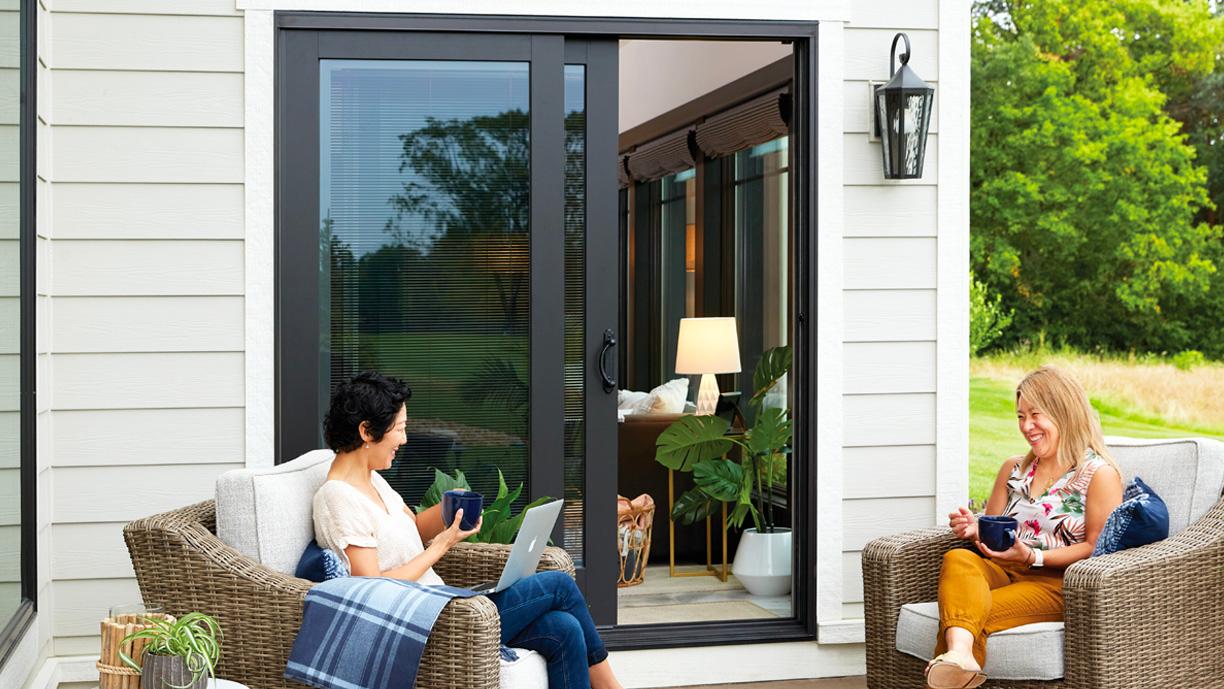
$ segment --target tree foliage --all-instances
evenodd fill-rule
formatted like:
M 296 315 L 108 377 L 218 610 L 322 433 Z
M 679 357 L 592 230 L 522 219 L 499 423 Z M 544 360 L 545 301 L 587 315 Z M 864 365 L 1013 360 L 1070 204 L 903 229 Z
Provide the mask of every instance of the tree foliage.
M 1178 121 L 1165 111 L 1170 99 L 1192 103 L 1216 69 L 1224 27 L 1203 2 L 1171 0 L 996 0 L 976 5 L 972 56 L 971 255 L 973 272 L 1016 316 L 1004 343 L 1044 333 L 1052 342 L 1092 349 L 1182 350 L 1196 345 L 1196 320 L 1207 302 L 1224 294 L 1212 287 L 1221 262 L 1220 228 L 1203 221 L 1211 206 L 1205 169 Z

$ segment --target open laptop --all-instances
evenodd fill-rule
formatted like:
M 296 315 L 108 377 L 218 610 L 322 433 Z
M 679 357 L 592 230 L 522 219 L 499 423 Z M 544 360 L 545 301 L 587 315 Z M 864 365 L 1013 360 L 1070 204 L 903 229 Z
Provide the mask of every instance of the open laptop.
M 530 509 L 526 512 L 509 556 L 498 581 L 479 584 L 469 589 L 479 594 L 489 594 L 502 591 L 521 579 L 534 573 L 562 508 L 563 500 L 559 499 Z

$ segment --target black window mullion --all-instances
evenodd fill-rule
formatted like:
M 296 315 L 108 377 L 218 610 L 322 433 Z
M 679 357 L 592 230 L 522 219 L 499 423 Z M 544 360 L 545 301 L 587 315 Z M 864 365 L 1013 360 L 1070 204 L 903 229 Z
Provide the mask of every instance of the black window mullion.
M 319 369 L 319 196 L 319 40 L 317 31 L 281 31 L 278 37 L 278 59 L 281 66 L 275 97 L 279 101 L 276 140 L 278 166 L 276 196 L 276 300 L 277 422 L 276 463 L 285 462 L 319 446 L 321 414 L 320 391 L 323 384 Z
M 531 44 L 530 100 L 531 104 L 530 131 L 530 342 L 530 472 L 529 489 L 532 498 L 544 496 L 561 497 L 564 493 L 563 457 L 564 379 L 564 217 L 564 114 L 562 106 L 564 91 L 564 39 L 560 36 L 532 36 Z M 554 532 L 554 542 L 562 542 L 563 525 L 559 520 Z
M 587 300 L 586 369 L 586 452 L 584 553 L 587 597 L 594 620 L 600 624 L 614 624 L 617 604 L 617 553 L 607 545 L 616 541 L 616 511 L 607 507 L 615 504 L 618 467 L 618 430 L 616 422 L 616 391 L 605 392 L 594 360 L 602 351 L 604 330 L 618 328 L 617 261 L 609 260 L 618 250 L 619 209 L 616 174 L 617 93 L 601 85 L 618 83 L 617 42 L 613 40 L 590 41 L 586 80 L 587 104 L 586 283 Z

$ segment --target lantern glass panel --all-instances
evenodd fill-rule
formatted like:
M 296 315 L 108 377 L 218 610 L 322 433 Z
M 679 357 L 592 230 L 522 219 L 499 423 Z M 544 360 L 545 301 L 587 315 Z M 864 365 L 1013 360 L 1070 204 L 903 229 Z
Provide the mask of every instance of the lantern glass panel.
M 913 91 L 888 91 L 881 89 L 877 96 L 877 116 L 883 125 L 881 130 L 885 178 L 904 179 L 921 177 L 933 93 L 929 90 Z

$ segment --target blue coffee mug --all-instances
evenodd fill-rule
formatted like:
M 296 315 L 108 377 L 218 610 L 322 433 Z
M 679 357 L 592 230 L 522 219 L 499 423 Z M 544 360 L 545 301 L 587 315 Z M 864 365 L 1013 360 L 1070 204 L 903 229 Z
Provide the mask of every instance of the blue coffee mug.
M 442 498 L 442 520 L 444 525 L 449 527 L 453 521 L 455 514 L 462 508 L 463 514 L 460 529 L 465 531 L 473 529 L 479 521 L 483 507 L 483 496 L 477 492 L 462 490 L 451 490 L 445 492 Z
M 978 518 L 978 528 L 979 540 L 991 550 L 997 552 L 1002 552 L 1008 550 L 1014 545 L 1018 528 L 1018 522 L 1015 518 L 999 515 L 983 515 Z

